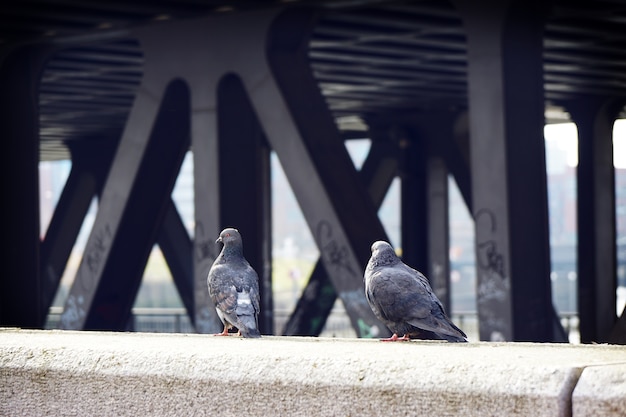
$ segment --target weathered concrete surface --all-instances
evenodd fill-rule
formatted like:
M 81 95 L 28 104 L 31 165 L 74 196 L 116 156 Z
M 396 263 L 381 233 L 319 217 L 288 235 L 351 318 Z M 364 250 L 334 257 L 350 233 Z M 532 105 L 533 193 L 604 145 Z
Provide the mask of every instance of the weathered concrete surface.
M 573 393 L 573 416 L 626 416 L 626 364 L 620 365 L 596 366 L 591 366 L 584 369 Z
M 203 335 L 181 335 L 14 330 L 0 329 L 0 415 L 79 415 L 154 416 L 177 415 L 265 416 L 284 415 L 309 416 L 367 416 L 390 415 L 469 416 L 570 416 L 572 412 L 572 393 L 584 368 L 583 384 L 576 391 L 575 415 L 624 415 L 626 408 L 602 408 L 607 413 L 597 414 L 594 407 L 613 401 L 603 393 L 611 390 L 610 398 L 626 394 L 623 376 L 626 363 L 626 348 L 620 346 L 513 343 L 483 343 L 453 344 L 442 342 L 382 343 L 376 340 L 285 337 L 265 337 L 257 339 Z M 601 369 L 615 369 L 611 380 L 593 372 Z M 615 385 L 603 388 L 610 381 Z

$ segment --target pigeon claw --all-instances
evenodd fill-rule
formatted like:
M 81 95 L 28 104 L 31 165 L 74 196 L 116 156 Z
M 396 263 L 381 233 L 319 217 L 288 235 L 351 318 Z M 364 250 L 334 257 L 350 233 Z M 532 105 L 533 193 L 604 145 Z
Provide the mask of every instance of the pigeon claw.
M 381 341 L 386 342 L 405 341 L 409 341 L 410 339 L 411 338 L 407 335 L 409 334 L 404 334 L 401 338 L 395 333 L 389 338 L 380 339 Z
M 213 336 L 227 336 L 229 335 L 228 330 L 227 326 L 226 328 L 225 326 L 223 332 L 219 333 L 213 334 Z

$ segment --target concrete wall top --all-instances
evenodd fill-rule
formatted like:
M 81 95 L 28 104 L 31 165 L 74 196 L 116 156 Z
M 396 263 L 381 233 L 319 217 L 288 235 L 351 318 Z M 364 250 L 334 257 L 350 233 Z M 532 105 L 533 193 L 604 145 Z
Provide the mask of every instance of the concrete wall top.
M 584 416 L 589 415 L 626 416 L 626 346 L 516 343 L 478 343 L 456 344 L 432 341 L 382 343 L 376 340 L 290 337 L 265 337 L 258 339 L 189 334 L 107 333 L 103 332 L 39 331 L 1 329 L 0 337 L 0 415 L 191 415 L 252 416 L 294 415 L 301 416 L 371 416 L 395 414 L 445 416 Z

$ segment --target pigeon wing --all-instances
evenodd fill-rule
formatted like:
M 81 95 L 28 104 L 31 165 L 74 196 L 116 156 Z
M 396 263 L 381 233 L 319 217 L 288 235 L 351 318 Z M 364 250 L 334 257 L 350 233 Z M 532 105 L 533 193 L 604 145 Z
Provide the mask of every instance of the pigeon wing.
M 216 307 L 223 315 L 227 319 L 229 323 L 234 325 L 236 321 L 237 298 L 238 298 L 236 286 L 234 284 L 229 272 L 224 269 L 226 269 L 225 265 L 214 265 L 209 274 L 209 294 Z
M 449 340 L 463 340 L 467 337 L 464 332 L 451 322 L 445 313 L 443 306 L 432 290 L 426 277 L 418 271 L 404 264 L 402 265 L 410 276 L 414 277 L 415 281 L 420 289 L 417 301 L 419 305 L 419 309 L 412 309 L 412 313 L 407 320 L 408 323 L 416 327 L 433 332 Z
M 426 296 L 425 287 L 412 276 L 405 271 L 395 267 L 383 268 L 372 276 L 372 281 L 370 287 L 370 298 L 384 319 L 396 323 L 406 322 L 412 318 L 422 318 L 428 316 L 430 309 L 424 303 L 419 301 Z
M 260 296 L 258 282 L 258 276 L 252 267 L 247 265 L 241 277 L 240 287 L 237 294 L 238 296 L 236 313 L 238 321 L 238 327 L 245 337 L 256 337 L 260 336 L 258 328 L 258 316 L 260 309 Z
M 255 311 L 255 316 L 257 316 L 260 311 L 260 301 L 259 280 L 257 274 L 251 266 L 248 266 L 245 276 L 245 282 L 248 287 L 249 285 L 249 290 L 251 301 Z

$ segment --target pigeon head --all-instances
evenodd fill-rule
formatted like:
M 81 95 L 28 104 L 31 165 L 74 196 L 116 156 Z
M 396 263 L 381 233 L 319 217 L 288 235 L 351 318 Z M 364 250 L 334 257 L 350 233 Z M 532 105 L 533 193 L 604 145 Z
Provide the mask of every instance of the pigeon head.
M 230 242 L 241 241 L 241 236 L 238 230 L 234 228 L 227 228 L 223 230 L 222 231 L 216 241 L 216 243 L 222 243 L 225 245 Z
M 242 238 L 238 230 L 234 228 L 225 228 L 220 234 L 215 243 L 221 243 L 224 245 L 222 251 L 225 254 L 242 254 L 243 248 Z
M 372 254 L 369 263 L 373 267 L 394 265 L 400 261 L 393 248 L 388 242 L 384 241 L 375 241 L 371 246 L 371 250 Z

